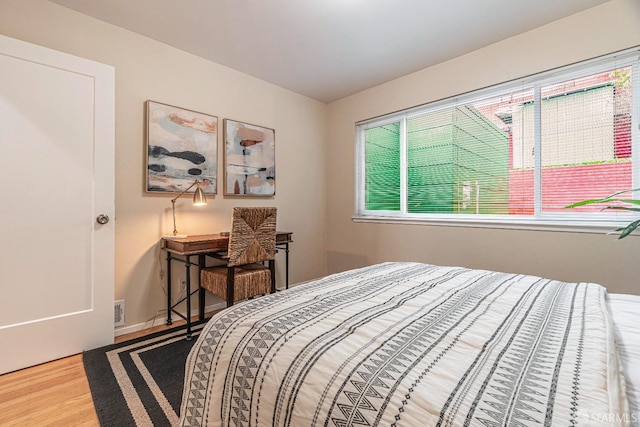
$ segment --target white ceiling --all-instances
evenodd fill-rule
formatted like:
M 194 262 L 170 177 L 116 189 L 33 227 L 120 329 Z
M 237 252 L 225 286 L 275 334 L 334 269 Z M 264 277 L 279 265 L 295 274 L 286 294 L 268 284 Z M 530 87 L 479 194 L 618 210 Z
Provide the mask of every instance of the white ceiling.
M 59 4 L 299 93 L 327 103 L 401 76 L 405 75 L 600 4 L 608 0 L 305 0 L 50 0 Z

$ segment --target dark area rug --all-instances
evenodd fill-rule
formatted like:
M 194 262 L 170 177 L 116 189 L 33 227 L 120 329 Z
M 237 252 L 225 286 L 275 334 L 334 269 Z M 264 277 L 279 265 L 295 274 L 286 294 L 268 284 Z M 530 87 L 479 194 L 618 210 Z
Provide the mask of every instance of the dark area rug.
M 103 347 L 83 353 L 83 361 L 94 403 L 101 426 L 171 426 L 177 424 L 181 401 L 186 359 L 204 324 L 200 323 L 192 326 L 193 338 L 187 342 L 185 327 L 176 328 L 117 344 Z

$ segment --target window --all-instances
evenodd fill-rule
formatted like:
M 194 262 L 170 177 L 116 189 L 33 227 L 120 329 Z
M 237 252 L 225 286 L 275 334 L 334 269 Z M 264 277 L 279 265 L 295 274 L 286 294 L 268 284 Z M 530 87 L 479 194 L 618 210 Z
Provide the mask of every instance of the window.
M 587 225 L 622 222 L 628 218 L 628 213 L 614 210 L 602 210 L 600 206 L 592 205 L 569 210 L 564 207 L 579 200 L 603 197 L 618 191 L 638 187 L 638 154 L 634 155 L 638 137 L 639 96 L 638 59 L 639 49 L 635 49 L 425 105 L 356 124 L 357 145 L 356 218 L 367 219 L 484 223 L 498 225 Z

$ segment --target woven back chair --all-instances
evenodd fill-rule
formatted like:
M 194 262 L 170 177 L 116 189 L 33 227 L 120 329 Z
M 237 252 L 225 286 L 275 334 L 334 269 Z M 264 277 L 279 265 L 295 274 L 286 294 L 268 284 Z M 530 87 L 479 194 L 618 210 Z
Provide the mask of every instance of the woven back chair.
M 227 255 L 223 258 L 227 262 L 226 266 L 209 267 L 201 269 L 201 287 L 227 301 L 227 306 L 231 306 L 235 302 L 258 295 L 275 292 L 275 286 L 276 220 L 277 209 L 272 207 L 237 207 L 233 208 L 231 228 Z M 268 261 L 268 266 L 263 265 L 263 261 Z M 204 298 L 200 298 L 202 306 Z

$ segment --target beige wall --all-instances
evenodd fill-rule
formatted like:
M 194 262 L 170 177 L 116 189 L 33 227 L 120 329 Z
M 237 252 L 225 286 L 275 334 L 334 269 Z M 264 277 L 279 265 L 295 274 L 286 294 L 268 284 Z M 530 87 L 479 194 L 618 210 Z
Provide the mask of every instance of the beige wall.
M 640 261 L 640 237 L 634 236 L 617 242 L 612 236 L 598 234 L 412 225 L 356 223 L 351 220 L 354 210 L 354 122 L 429 102 L 630 47 L 640 45 L 640 2 L 636 0 L 613 0 L 600 6 L 443 63 L 329 104 L 329 123 L 327 159 L 328 229 L 327 247 L 328 273 L 388 260 L 408 260 L 447 265 L 455 265 L 531 274 L 569 281 L 589 281 L 598 282 L 617 292 L 640 293 Z
M 202 208 L 191 207 L 187 197 L 178 202 L 179 231 L 189 234 L 210 233 L 229 229 L 231 207 L 238 205 L 266 205 L 278 207 L 278 228 L 295 232 L 291 255 L 291 279 L 294 283 L 323 275 L 326 271 L 324 246 L 325 194 L 324 166 L 326 131 L 326 105 L 168 46 L 42 0 L 0 0 L 0 34 L 12 37 L 114 66 L 116 71 L 116 201 L 115 299 L 126 299 L 126 324 L 133 325 L 144 322 L 166 305 L 159 272 L 165 263 L 158 244 L 160 237 L 171 232 L 170 196 L 149 195 L 144 192 L 144 101 L 150 99 L 218 116 L 220 126 L 224 117 L 274 128 L 276 133 L 277 195 L 272 199 L 235 199 L 222 197 L 222 152 L 219 144 L 218 195 L 209 199 L 209 204 Z M 278 267 L 278 280 L 283 279 L 283 262 Z M 183 271 L 178 263 L 174 268 Z M 211 297 L 208 304 L 217 302 Z
M 277 194 L 273 199 L 232 199 L 223 197 L 219 169 L 219 194 L 204 208 L 194 208 L 182 201 L 179 216 L 180 231 L 191 234 L 213 232 L 228 228 L 231 206 L 265 204 L 279 207 L 278 227 L 296 233 L 291 256 L 292 283 L 320 276 L 330 272 L 386 260 L 410 260 L 535 274 L 567 280 L 588 280 L 602 283 L 617 291 L 639 293 L 640 264 L 637 260 L 640 238 L 634 237 L 617 242 L 610 236 L 593 234 L 352 223 L 354 192 L 354 122 L 628 47 L 640 44 L 640 3 L 636 0 L 615 0 L 588 11 L 330 104 L 326 105 L 138 35 L 41 0 L 0 0 L 0 33 L 114 66 L 116 70 L 116 231 L 115 298 L 127 300 L 127 326 L 144 322 L 165 306 L 160 271 L 165 265 L 157 243 L 161 235 L 171 231 L 169 196 L 148 195 L 143 191 L 144 149 L 144 101 L 150 99 L 215 115 L 267 126 L 276 129 Z M 278 272 L 279 280 L 283 277 L 282 262 Z

